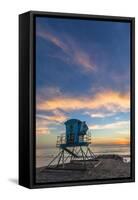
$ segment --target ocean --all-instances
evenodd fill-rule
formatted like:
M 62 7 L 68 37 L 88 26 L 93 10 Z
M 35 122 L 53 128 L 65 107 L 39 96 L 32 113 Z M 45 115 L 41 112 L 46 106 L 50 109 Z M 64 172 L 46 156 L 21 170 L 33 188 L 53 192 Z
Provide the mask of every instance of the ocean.
M 130 145 L 122 144 L 124 145 L 100 145 L 94 144 L 90 146 L 91 149 L 95 155 L 104 154 L 115 154 L 123 156 L 124 162 L 130 162 Z M 58 154 L 59 150 L 58 148 L 54 147 L 40 147 L 36 149 L 36 167 L 40 167 L 47 166 L 52 159 Z M 66 158 L 66 155 L 65 156 Z

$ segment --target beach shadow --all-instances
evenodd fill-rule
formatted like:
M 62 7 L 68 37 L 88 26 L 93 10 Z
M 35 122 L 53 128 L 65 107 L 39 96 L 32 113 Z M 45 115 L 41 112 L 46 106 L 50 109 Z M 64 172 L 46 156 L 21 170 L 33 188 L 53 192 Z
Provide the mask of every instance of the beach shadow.
M 16 184 L 18 184 L 18 180 L 15 178 L 9 178 L 8 180 L 13 183 Z

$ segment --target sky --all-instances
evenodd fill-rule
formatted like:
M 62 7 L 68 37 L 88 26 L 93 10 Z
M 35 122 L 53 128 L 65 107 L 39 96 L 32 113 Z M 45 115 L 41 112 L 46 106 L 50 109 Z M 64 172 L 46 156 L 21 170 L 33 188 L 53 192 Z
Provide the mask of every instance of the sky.
M 38 147 L 55 145 L 57 136 L 65 132 L 65 127 L 64 122 L 72 117 L 86 122 L 92 135 L 92 142 L 95 144 L 129 144 L 130 140 L 130 26 L 129 22 L 119 22 L 76 19 L 41 17 L 36 17 L 36 139 Z

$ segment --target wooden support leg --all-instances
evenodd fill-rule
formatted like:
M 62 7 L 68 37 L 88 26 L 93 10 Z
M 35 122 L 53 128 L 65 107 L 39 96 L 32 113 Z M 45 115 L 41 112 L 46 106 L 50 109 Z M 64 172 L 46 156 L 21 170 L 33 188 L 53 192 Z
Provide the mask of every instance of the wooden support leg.
M 61 158 L 62 158 L 63 153 L 64 149 L 63 151 L 62 149 L 61 154 L 59 158 L 58 162 L 56 166 L 57 168 L 59 166 Z
M 54 157 L 54 159 L 49 163 L 47 167 L 48 167 L 59 157 L 62 152 L 60 151 L 56 157 Z
M 72 161 L 73 155 L 71 155 L 70 162 Z M 74 148 L 73 146 L 73 151 L 72 151 L 74 154 Z
M 85 165 L 86 167 L 85 157 L 84 153 L 81 147 L 80 148 L 82 154 L 83 160 L 83 165 Z
M 63 149 L 62 160 L 62 166 L 64 169 L 64 151 Z

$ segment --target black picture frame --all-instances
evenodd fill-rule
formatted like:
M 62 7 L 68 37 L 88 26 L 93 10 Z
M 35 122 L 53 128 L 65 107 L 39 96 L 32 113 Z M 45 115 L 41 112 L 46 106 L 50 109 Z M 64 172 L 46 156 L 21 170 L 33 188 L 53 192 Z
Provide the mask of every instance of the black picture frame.
M 19 15 L 19 184 L 28 188 L 41 188 L 67 186 L 89 185 L 98 184 L 119 183 L 130 182 L 135 182 L 135 17 L 123 17 L 91 15 L 83 14 L 62 13 L 46 12 L 30 11 Z M 35 26 L 35 16 L 45 16 L 61 18 L 66 18 L 85 19 L 107 21 L 130 22 L 131 24 L 131 71 L 130 75 L 131 101 L 131 176 L 128 178 L 106 179 L 102 180 L 79 181 L 71 182 L 49 183 L 43 183 L 37 184 L 35 181 L 35 144 L 36 140 L 35 135 L 35 89 L 35 79 L 36 75 L 35 68 L 35 38 L 34 34 Z

